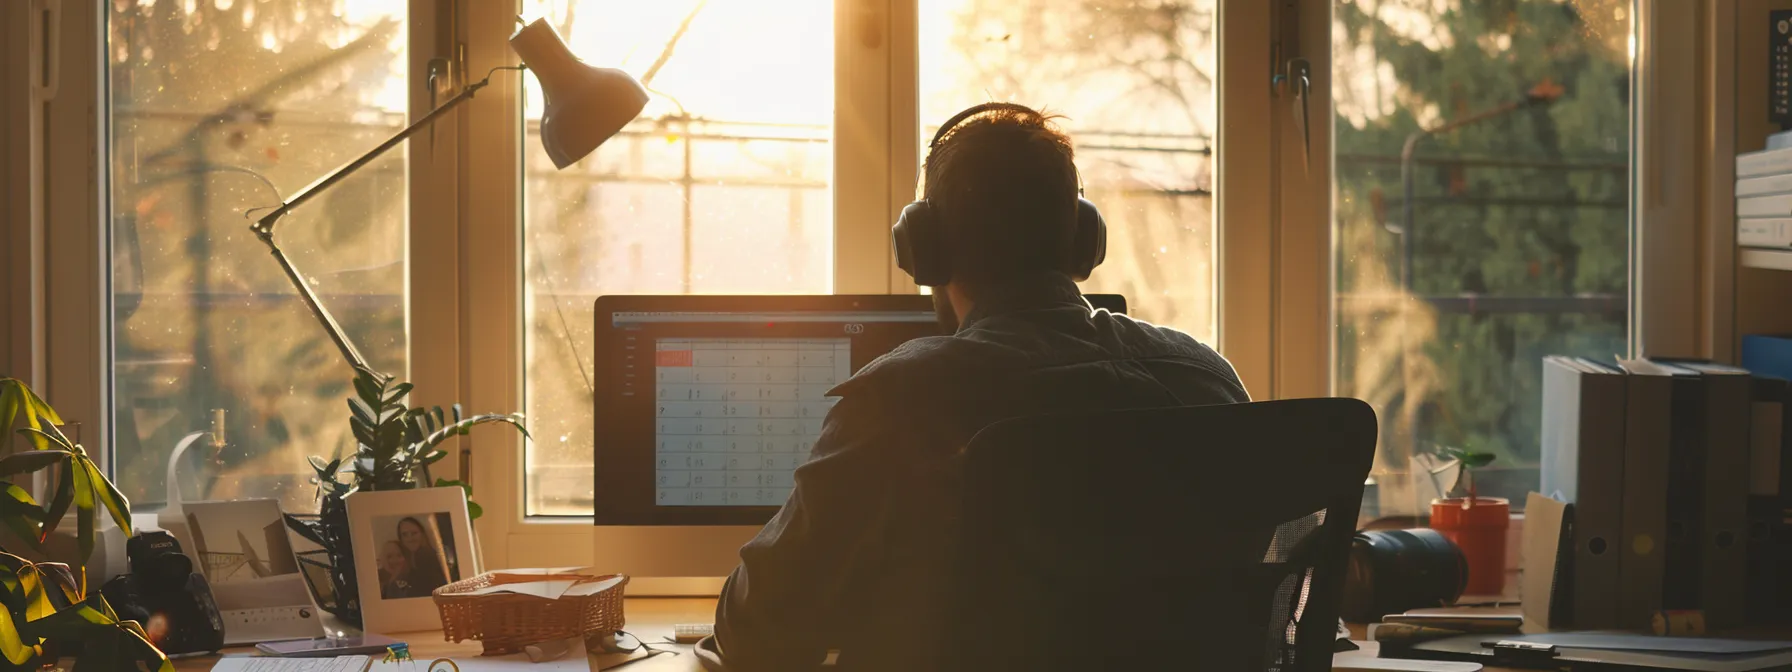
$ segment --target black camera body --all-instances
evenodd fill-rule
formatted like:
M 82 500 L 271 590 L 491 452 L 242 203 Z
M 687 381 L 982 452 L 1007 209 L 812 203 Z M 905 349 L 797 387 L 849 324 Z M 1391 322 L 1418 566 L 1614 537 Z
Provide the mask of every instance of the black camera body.
M 121 619 L 138 621 L 158 648 L 167 654 L 206 653 L 221 650 L 224 645 L 224 623 L 205 575 L 193 571 L 192 560 L 184 554 L 177 540 L 166 531 L 145 531 L 128 540 L 126 548 L 130 572 L 113 578 L 101 588 L 102 594 Z

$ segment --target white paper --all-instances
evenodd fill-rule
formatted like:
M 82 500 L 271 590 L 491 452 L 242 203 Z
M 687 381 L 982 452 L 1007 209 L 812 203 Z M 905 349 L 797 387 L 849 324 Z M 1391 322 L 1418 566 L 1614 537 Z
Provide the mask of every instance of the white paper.
M 451 657 L 461 672 L 514 672 L 526 670 L 532 672 L 589 672 L 592 668 L 582 639 L 575 639 L 565 656 L 555 660 L 533 663 L 523 652 L 502 656 L 481 656 L 474 654 Z M 419 654 L 413 650 L 413 661 L 388 662 L 377 658 L 367 672 L 452 672 L 452 668 L 443 665 L 439 670 L 428 666 L 438 658 Z
M 329 658 L 297 658 L 242 656 L 229 656 L 220 658 L 213 667 L 211 672 L 363 672 L 369 665 L 370 657 L 364 655 Z

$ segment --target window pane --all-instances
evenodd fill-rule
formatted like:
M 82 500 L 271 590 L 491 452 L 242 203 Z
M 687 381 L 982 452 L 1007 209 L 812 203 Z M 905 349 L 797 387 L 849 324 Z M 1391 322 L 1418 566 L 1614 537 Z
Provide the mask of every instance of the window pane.
M 1364 514 L 1397 515 L 1423 511 L 1432 495 L 1405 478 L 1413 455 L 1451 446 L 1493 452 L 1498 458 L 1476 478 L 1480 494 L 1521 501 L 1538 484 L 1542 356 L 1567 354 L 1606 359 L 1627 350 L 1631 47 L 1631 0 L 1491 0 L 1460 2 L 1337 0 L 1334 7 L 1336 145 L 1337 393 L 1371 401 L 1383 419 L 1376 482 Z
M 306 457 L 352 451 L 344 399 L 351 394 L 351 371 L 251 229 L 245 211 L 271 205 L 386 138 L 405 123 L 405 3 L 401 0 L 116 0 L 109 3 L 107 50 L 111 185 L 113 393 L 116 475 L 134 504 L 165 502 L 165 472 L 172 449 L 186 434 L 210 428 L 214 408 L 226 411 L 226 446 L 200 440 L 180 467 L 185 499 L 278 496 L 289 511 L 315 508 Z M 275 237 L 374 367 L 393 373 L 405 373 L 407 337 L 404 314 L 406 182 L 402 152 L 393 152 L 284 219 Z
M 923 148 L 943 121 L 968 106 L 987 101 L 1017 102 L 1065 116 L 1058 123 L 1073 136 L 1086 196 L 1100 207 L 1110 230 L 1107 259 L 1084 286 L 1084 291 L 1125 293 L 1135 316 L 1181 329 L 1210 344 L 1216 334 L 1212 143 L 1216 118 L 1217 37 L 1215 0 L 1169 3 L 1127 0 L 920 0 L 920 96 Z
M 827 293 L 832 281 L 831 135 L 833 108 L 833 0 L 785 0 L 779 3 L 604 0 L 529 0 L 524 16 L 547 18 L 580 57 L 593 64 L 624 69 L 639 78 L 655 94 L 640 117 L 584 161 L 557 172 L 538 142 L 542 92 L 531 75 L 526 93 L 524 254 L 528 415 L 533 439 L 527 453 L 527 508 L 530 515 L 591 515 L 593 503 L 592 407 L 593 302 L 599 294 L 660 293 Z

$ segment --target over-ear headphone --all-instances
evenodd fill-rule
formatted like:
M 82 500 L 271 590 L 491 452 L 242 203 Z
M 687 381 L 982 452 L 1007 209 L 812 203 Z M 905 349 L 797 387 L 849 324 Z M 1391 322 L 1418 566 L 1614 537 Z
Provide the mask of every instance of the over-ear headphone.
M 952 257 L 942 215 L 924 198 L 905 206 L 891 231 L 898 265 L 913 278 L 918 285 L 934 287 L 946 285 L 952 277 Z M 1078 193 L 1076 229 L 1070 253 L 1060 270 L 1078 282 L 1084 281 L 1105 258 L 1107 232 L 1105 222 L 1096 206 Z M 935 150 L 950 130 L 971 117 L 994 110 L 1010 110 L 1037 115 L 1036 111 L 1020 104 L 993 102 L 973 106 L 948 119 L 935 134 L 929 144 L 929 154 Z

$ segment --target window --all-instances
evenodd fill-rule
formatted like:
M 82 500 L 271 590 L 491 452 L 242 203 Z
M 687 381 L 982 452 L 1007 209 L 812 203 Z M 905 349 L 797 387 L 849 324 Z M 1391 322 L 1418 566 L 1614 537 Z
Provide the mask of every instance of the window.
M 1431 497 L 1404 477 L 1414 455 L 1454 445 L 1493 453 L 1498 459 L 1476 479 L 1481 493 L 1518 502 L 1538 485 L 1542 355 L 1567 354 L 1606 359 L 1627 352 L 1630 234 L 1632 3 L 1628 0 L 1510 0 L 1454 3 L 1336 0 L 1333 9 L 1335 132 L 1335 391 L 1369 401 L 1379 409 L 1382 425 L 1376 484 L 1365 500 L 1365 516 L 1421 511 Z
M 525 152 L 523 256 L 527 412 L 534 439 L 527 448 L 525 495 L 528 515 L 590 515 L 593 502 L 593 301 L 600 294 L 655 293 L 828 293 L 832 285 L 833 214 L 831 189 L 834 82 L 833 1 L 791 0 L 771 9 L 757 3 L 680 1 L 575 0 L 526 2 L 524 16 L 549 20 L 582 59 L 631 72 L 654 94 L 642 115 L 590 157 L 557 172 L 535 138 L 542 108 L 541 92 L 531 76 L 524 98 Z
M 920 0 L 920 138 L 924 150 L 940 123 L 968 105 L 994 100 L 1033 105 L 1065 117 L 1058 122 L 1073 136 L 1086 196 L 1100 207 L 1110 229 L 1107 259 L 1086 284 L 1085 291 L 1124 293 L 1135 316 L 1182 329 L 1211 345 L 1217 335 L 1213 153 L 1217 114 L 1217 2 L 1212 0 L 1177 3 L 1101 0 L 1064 3 L 1046 0 Z
M 187 499 L 278 496 L 289 511 L 313 508 L 306 456 L 351 451 L 354 443 L 344 416 L 352 373 L 250 228 L 247 212 L 273 203 L 385 139 L 405 123 L 405 3 L 394 0 L 119 0 L 109 3 L 104 47 L 109 145 L 111 260 L 112 400 L 115 470 L 120 486 L 135 504 L 165 502 L 165 471 L 174 446 L 188 433 L 211 429 L 215 408 L 224 411 L 225 446 L 201 439 L 179 467 Z M 275 237 L 375 368 L 401 374 L 406 370 L 406 179 L 402 155 L 393 152 L 282 221 Z
M 116 0 L 99 6 L 102 93 L 108 280 L 108 381 L 112 467 L 134 502 L 160 503 L 171 449 L 225 410 L 226 447 L 201 439 L 182 465 L 192 498 L 275 494 L 292 510 L 313 506 L 305 458 L 353 448 L 342 411 L 351 376 L 243 216 L 344 163 L 421 114 L 429 56 L 466 56 L 463 81 L 515 60 L 504 45 L 517 15 L 547 18 L 588 63 L 628 70 L 654 93 L 645 113 L 589 158 L 557 172 L 535 138 L 543 99 L 531 75 L 504 74 L 433 135 L 452 148 L 426 164 L 395 151 L 283 220 L 276 238 L 376 367 L 417 379 L 432 404 L 461 400 L 473 412 L 525 410 L 534 440 L 474 434 L 478 490 L 493 559 L 564 545 L 585 526 L 526 525 L 525 516 L 588 516 L 592 498 L 592 303 L 599 294 L 877 291 L 904 286 L 887 250 L 890 218 L 911 198 L 917 160 L 939 121 L 974 103 L 1004 99 L 1047 108 L 1075 138 L 1085 189 L 1110 222 L 1109 258 L 1085 289 L 1126 294 L 1135 314 L 1221 345 L 1260 398 L 1332 393 L 1369 399 L 1382 413 L 1383 440 L 1369 512 L 1402 513 L 1422 504 L 1407 474 L 1412 455 L 1450 444 L 1499 454 L 1480 482 L 1491 495 L 1519 496 L 1536 484 L 1540 356 L 1556 352 L 1601 357 L 1629 350 L 1637 305 L 1654 306 L 1632 281 L 1632 172 L 1647 162 L 1630 137 L 1652 108 L 1632 110 L 1635 0 L 1185 0 L 958 0 L 737 2 L 594 0 L 414 3 L 386 0 Z M 1302 171 L 1294 99 L 1264 82 L 1291 33 L 1322 74 L 1310 162 Z M 76 81 L 50 107 L 78 109 Z M 436 180 L 482 186 L 445 197 Z M 458 219 L 458 235 L 445 235 L 430 219 Z

